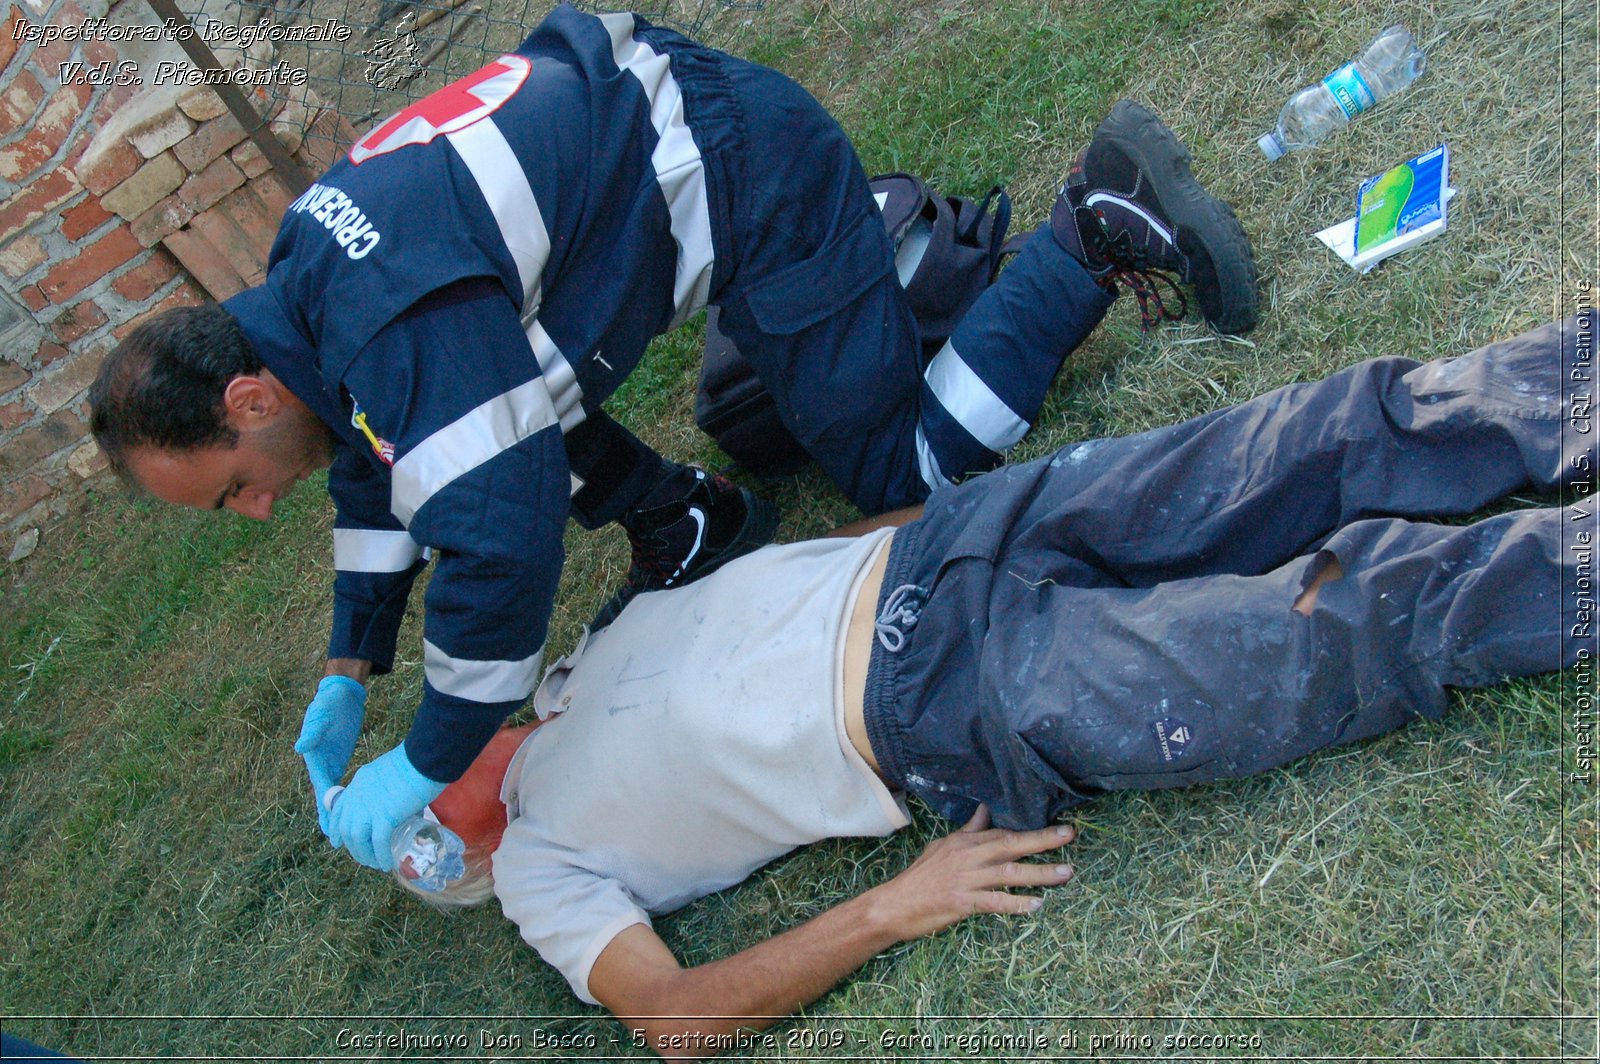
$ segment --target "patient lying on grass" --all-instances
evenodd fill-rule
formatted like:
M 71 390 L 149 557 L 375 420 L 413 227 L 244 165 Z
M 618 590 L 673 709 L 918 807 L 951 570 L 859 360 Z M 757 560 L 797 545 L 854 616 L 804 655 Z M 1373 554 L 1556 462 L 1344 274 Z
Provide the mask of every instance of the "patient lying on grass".
M 1535 507 L 1453 527 L 1407 519 L 1467 515 L 1517 489 L 1551 490 L 1595 462 L 1591 438 L 1563 443 L 1561 379 L 1578 327 L 1570 320 L 1439 363 L 1383 358 L 1164 430 L 1081 444 L 935 494 L 919 518 L 903 527 L 764 549 L 687 588 L 643 595 L 550 672 L 534 698 L 542 723 L 504 731 L 433 809 L 471 845 L 480 873 L 455 890 L 474 901 L 497 895 L 507 916 L 585 1002 L 602 1004 L 671 1055 L 711 1053 L 740 1027 L 760 1027 L 810 1002 L 880 951 L 979 913 L 1030 914 L 1041 903 L 1025 890 L 1067 883 L 1070 864 L 1027 861 L 1073 841 L 1056 816 L 1108 789 L 1169 787 L 1258 773 L 1320 748 L 1370 737 L 1445 710 L 1449 690 L 1571 666 L 1585 643 L 1563 639 L 1559 596 L 1576 576 L 1577 552 L 1562 549 L 1563 510 Z M 906 792 L 961 826 L 892 879 L 771 940 L 686 970 L 651 930 L 650 918 L 735 883 L 788 850 L 828 837 L 885 835 L 907 825 Z

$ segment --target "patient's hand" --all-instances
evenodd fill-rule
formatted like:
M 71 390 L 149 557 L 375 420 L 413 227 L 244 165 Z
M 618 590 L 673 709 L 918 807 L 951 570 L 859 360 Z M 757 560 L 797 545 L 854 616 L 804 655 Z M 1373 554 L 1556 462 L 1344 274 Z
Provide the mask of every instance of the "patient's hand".
M 1008 893 L 1008 888 L 1054 886 L 1067 882 L 1074 875 L 1071 865 L 1027 862 L 1021 859 L 1065 846 L 1075 839 L 1075 830 L 1069 825 L 1055 825 L 1033 831 L 1013 831 L 990 828 L 988 809 L 981 805 L 971 820 L 959 830 L 930 844 L 912 865 L 889 882 L 872 891 L 880 896 L 874 900 L 903 940 L 932 934 L 976 913 L 1025 914 L 1037 911 L 1043 903 L 1037 896 Z

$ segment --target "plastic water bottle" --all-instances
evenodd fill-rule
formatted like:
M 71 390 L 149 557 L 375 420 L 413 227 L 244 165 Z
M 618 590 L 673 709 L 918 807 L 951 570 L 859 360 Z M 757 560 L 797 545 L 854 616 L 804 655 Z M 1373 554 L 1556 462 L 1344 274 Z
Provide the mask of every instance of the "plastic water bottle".
M 465 857 L 466 845 L 459 835 L 439 822 L 425 806 L 423 811 L 412 816 L 397 826 L 391 836 L 391 851 L 396 871 L 421 890 L 431 893 L 442 891 L 466 874 Z M 322 800 L 325 808 L 331 810 L 337 797 L 345 788 L 336 784 L 325 792 Z
M 1404 25 L 1392 25 L 1381 32 L 1357 59 L 1340 67 L 1321 81 L 1294 94 L 1282 109 L 1275 130 L 1260 137 L 1257 144 L 1270 161 L 1278 159 L 1287 152 L 1309 147 L 1385 98 L 1401 91 L 1424 71 L 1426 58 Z

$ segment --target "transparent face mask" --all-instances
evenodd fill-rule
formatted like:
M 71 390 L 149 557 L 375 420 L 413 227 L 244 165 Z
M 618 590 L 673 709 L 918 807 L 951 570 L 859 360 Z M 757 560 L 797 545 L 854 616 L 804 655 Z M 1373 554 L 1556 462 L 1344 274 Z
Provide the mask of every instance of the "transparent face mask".
M 440 892 L 462 879 L 466 874 L 464 841 L 455 832 L 441 824 L 431 808 L 425 806 L 422 811 L 398 825 L 391 836 L 391 851 L 396 871 L 419 889 L 431 893 Z M 330 810 L 345 787 L 336 784 L 323 795 L 323 805 Z
M 390 845 L 397 872 L 421 890 L 434 893 L 444 890 L 462 878 L 466 872 L 464 842 L 457 834 L 438 822 L 431 809 L 425 808 L 423 812 L 412 817 L 396 828 Z

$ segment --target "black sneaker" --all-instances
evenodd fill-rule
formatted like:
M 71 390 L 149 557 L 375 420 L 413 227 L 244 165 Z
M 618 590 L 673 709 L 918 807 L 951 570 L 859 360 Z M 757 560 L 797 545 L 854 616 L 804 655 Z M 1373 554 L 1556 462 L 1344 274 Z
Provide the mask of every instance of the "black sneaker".
M 1051 223 L 1056 240 L 1108 290 L 1121 283 L 1136 294 L 1145 326 L 1182 318 L 1188 306 L 1177 283 L 1192 285 L 1203 316 L 1218 332 L 1236 334 L 1249 331 L 1257 322 L 1256 273 L 1250 244 L 1231 207 L 1206 192 L 1189 170 L 1190 153 L 1152 111 L 1125 99 L 1116 104 L 1070 172 L 1053 208 Z M 1176 300 L 1176 311 L 1167 305 L 1167 297 Z
M 638 593 L 684 585 L 709 574 L 734 559 L 772 541 L 779 519 L 776 506 L 727 480 L 691 466 L 669 465 L 669 471 L 637 507 L 618 520 L 627 532 L 632 549 L 632 563 L 623 585 L 596 615 L 590 627 L 596 630 L 610 623 Z

